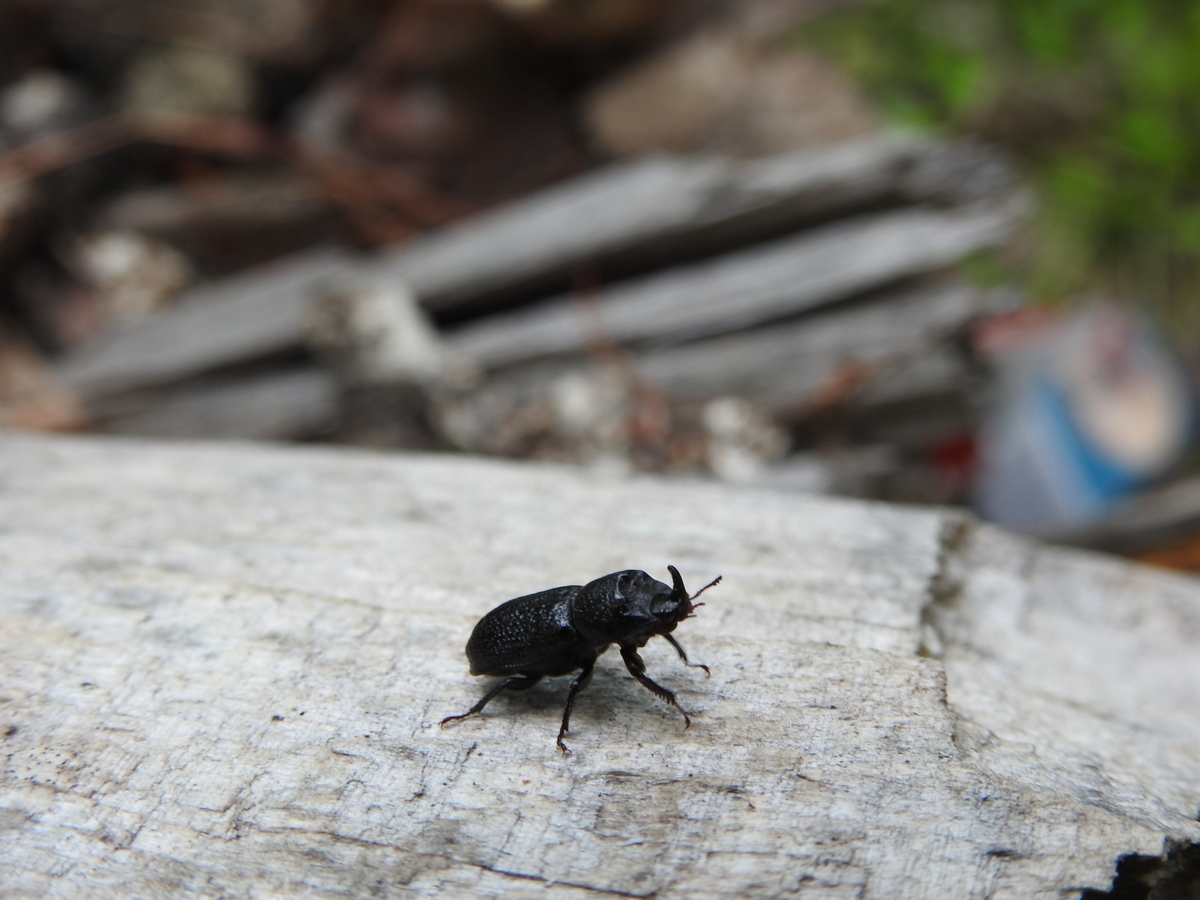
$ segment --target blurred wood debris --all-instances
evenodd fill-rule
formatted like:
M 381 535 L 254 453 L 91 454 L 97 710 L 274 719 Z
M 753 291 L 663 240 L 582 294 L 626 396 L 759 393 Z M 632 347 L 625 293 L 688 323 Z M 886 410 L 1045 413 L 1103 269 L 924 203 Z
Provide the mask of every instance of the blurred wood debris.
M 85 423 L 84 412 L 75 396 L 56 379 L 51 369 L 28 342 L 20 337 L 0 332 L 0 427 L 50 431 L 76 430 Z
M 810 146 L 821 146 L 863 137 L 877 130 L 875 119 L 857 89 L 828 61 L 790 49 L 768 46 L 736 30 L 706 31 L 671 45 L 630 70 L 605 83 L 588 98 L 584 115 L 594 139 L 608 152 L 621 157 L 656 152 L 684 153 L 717 152 L 736 157 L 755 158 Z
M 911 423 L 906 441 L 915 450 L 969 423 L 969 363 L 955 350 L 955 339 L 974 319 L 1013 304 L 1010 296 L 968 288 L 944 273 L 966 255 L 1004 242 L 1022 216 L 1023 199 L 1004 163 L 984 148 L 870 137 L 853 143 L 742 162 L 718 158 L 633 160 L 599 170 L 473 217 L 395 251 L 363 255 L 331 248 L 189 289 L 165 311 L 66 356 L 59 369 L 103 428 L 136 434 L 230 434 L 206 412 L 190 433 L 184 413 L 210 394 L 249 437 L 415 434 L 413 427 L 347 426 L 348 396 L 363 396 L 341 345 L 331 366 L 328 341 L 313 340 L 312 311 L 347 293 L 415 298 L 421 313 L 399 304 L 375 323 L 394 332 L 376 343 L 401 357 L 436 340 L 439 366 L 457 366 L 455 377 L 431 372 L 407 380 L 403 402 L 370 391 L 394 416 L 421 423 L 422 438 L 400 443 L 661 468 L 705 468 L 725 398 L 738 398 L 747 443 L 746 464 L 723 468 L 747 479 L 779 458 L 788 445 L 787 429 L 810 421 L 815 397 L 844 410 L 925 405 L 936 413 L 926 429 Z M 280 380 L 278 399 L 297 415 L 246 416 L 240 405 L 256 403 L 272 377 Z M 827 388 L 852 365 L 862 376 L 833 404 Z M 583 271 L 595 278 L 585 300 L 571 285 Z M 255 390 L 233 391 L 238 378 L 254 379 Z M 596 354 L 598 340 L 615 353 Z
M 258 1 L 24 0 L 0 10 L 0 366 L 16 366 L 10 383 L 43 385 L 41 401 L 5 401 L 7 424 L 160 436 L 318 440 L 556 459 L 610 468 L 701 474 L 770 486 L 936 503 L 969 501 L 981 407 L 993 386 L 987 358 L 971 342 L 976 323 L 1022 305 L 1015 293 L 969 285 L 959 264 L 1008 245 L 1025 216 L 1026 198 L 1011 167 L 989 147 L 888 135 L 850 83 L 828 61 L 799 53 L 786 39 L 794 26 L 843 0 L 544 0 Z

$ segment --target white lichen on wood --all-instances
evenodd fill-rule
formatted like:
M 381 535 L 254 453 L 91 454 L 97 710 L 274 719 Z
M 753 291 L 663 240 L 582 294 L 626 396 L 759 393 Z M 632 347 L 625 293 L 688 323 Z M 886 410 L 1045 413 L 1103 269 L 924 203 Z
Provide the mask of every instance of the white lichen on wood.
M 1074 552 L 1044 549 L 937 513 L 648 479 L 606 483 L 571 470 L 443 457 L 393 457 L 338 451 L 7 437 L 0 444 L 0 761 L 0 893 L 7 897 L 342 896 L 373 895 L 751 897 L 1062 897 L 1086 887 L 1107 889 L 1120 853 L 1160 854 L 1164 837 L 1200 839 L 1200 652 L 1200 587 L 1189 580 Z M 690 730 L 606 655 L 573 714 L 569 759 L 553 748 L 566 680 L 495 700 L 483 715 L 442 730 L 435 723 L 478 699 L 485 681 L 469 678 L 462 648 L 475 620 L 502 599 L 635 566 L 663 578 L 671 562 L 696 586 L 721 573 L 726 580 L 677 634 L 695 660 L 712 666 L 712 678 L 682 666 L 664 641 L 645 648 L 649 672 L 699 714 Z

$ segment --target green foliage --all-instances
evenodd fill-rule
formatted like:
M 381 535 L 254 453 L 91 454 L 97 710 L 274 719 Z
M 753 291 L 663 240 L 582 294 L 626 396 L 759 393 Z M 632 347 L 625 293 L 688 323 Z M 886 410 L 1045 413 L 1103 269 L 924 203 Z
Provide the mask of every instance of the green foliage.
M 1116 290 L 1158 312 L 1175 324 L 1200 325 L 1200 0 L 876 0 L 870 4 L 807 24 L 797 38 L 837 56 L 895 122 L 924 130 L 973 135 L 1005 144 L 1025 165 L 1041 203 L 1021 272 L 1037 295 L 1054 298 L 1094 287 Z

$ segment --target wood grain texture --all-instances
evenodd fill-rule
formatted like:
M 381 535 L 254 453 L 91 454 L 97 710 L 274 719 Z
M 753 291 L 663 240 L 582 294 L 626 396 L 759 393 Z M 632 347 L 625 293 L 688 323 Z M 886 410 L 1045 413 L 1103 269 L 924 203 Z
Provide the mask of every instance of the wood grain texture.
M 8 436 L 0 443 L 0 893 L 6 897 L 345 896 L 976 898 L 1071 897 L 1084 887 L 1107 888 L 1119 853 L 1159 854 L 1165 836 L 1199 840 L 1200 588 L 1193 581 L 1074 551 L 1051 550 L 936 512 L 660 480 L 606 481 L 577 470 L 449 457 L 393 456 L 334 450 Z M 484 715 L 443 730 L 434 723 L 480 697 L 486 680 L 469 678 L 462 648 L 476 618 L 503 599 L 634 565 L 662 577 L 670 561 L 697 587 L 720 572 L 726 579 L 677 633 L 695 660 L 713 666 L 712 678 L 682 666 L 661 640 L 645 648 L 649 671 L 698 714 L 690 730 L 606 655 L 576 708 L 567 759 L 552 744 L 567 685 L 562 678 L 493 702 Z

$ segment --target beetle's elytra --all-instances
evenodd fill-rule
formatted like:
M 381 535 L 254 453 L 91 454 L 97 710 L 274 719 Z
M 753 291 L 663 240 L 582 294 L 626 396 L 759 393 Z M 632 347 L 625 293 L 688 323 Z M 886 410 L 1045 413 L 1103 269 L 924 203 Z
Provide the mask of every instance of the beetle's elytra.
M 659 582 L 642 570 L 626 570 L 609 574 L 584 585 L 563 586 L 509 600 L 485 615 L 477 624 L 465 648 L 472 675 L 503 676 L 503 680 L 465 714 L 444 718 L 442 725 L 480 713 L 489 701 L 505 690 L 527 690 L 544 677 L 559 676 L 582 670 L 571 684 L 556 744 L 564 754 L 570 753 L 562 738 L 567 734 L 571 710 L 577 694 L 589 685 L 597 658 L 616 642 L 629 673 L 648 689 L 680 710 L 688 728 L 691 719 L 672 693 L 646 676 L 644 663 L 637 651 L 654 636 L 661 635 L 674 647 L 685 664 L 709 671 L 706 666 L 689 663 L 686 653 L 671 634 L 679 622 L 693 614 L 695 598 L 722 580 L 720 576 L 690 597 L 678 569 L 668 565 L 674 587 Z

